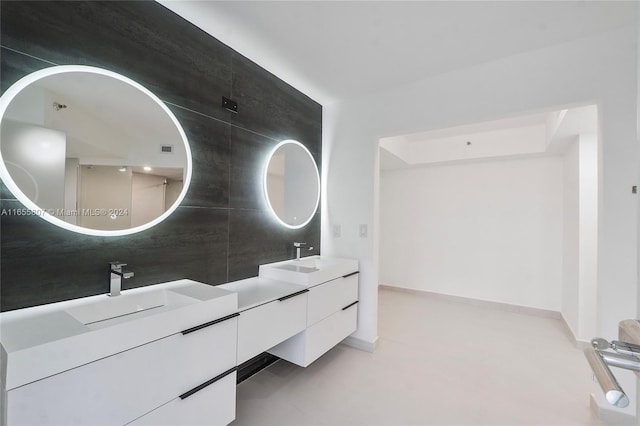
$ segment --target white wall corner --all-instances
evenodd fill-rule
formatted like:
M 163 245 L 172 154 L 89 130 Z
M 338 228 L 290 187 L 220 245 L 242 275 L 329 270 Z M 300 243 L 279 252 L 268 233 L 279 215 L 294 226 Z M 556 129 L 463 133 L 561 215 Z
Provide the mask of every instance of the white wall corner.
M 378 337 L 376 336 L 374 340 L 370 341 L 355 337 L 351 336 L 345 338 L 341 343 L 347 346 L 352 347 L 356 349 L 372 353 L 376 350 L 378 343 Z
M 564 314 L 560 311 L 561 318 L 561 322 L 564 328 L 568 338 L 569 338 L 574 346 L 578 349 L 583 350 L 591 346 L 590 340 L 578 339 L 576 335 L 569 322 L 566 318 Z

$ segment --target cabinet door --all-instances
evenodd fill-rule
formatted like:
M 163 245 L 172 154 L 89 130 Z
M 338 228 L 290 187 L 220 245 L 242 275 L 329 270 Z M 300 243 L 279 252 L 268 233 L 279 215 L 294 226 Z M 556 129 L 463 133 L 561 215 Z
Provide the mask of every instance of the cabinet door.
M 7 393 L 8 416 L 7 420 L 9 425 L 123 425 L 164 404 L 181 394 L 235 366 L 237 322 L 237 316 L 200 329 L 196 327 L 187 334 L 179 333 L 35 382 L 13 389 Z
M 309 328 L 306 330 L 305 353 L 305 366 L 310 364 L 326 352 L 332 348 L 355 331 L 357 327 L 357 304 L 351 304 L 347 309 L 342 309 Z
M 306 367 L 355 331 L 357 327 L 357 302 L 352 302 L 328 317 L 308 328 L 303 332 L 296 335 L 269 350 L 268 352 L 288 361 L 301 366 Z
M 183 399 L 179 397 L 130 423 L 129 426 L 152 426 L 185 425 L 193 426 L 206 425 L 215 426 L 226 425 L 235 420 L 236 372 L 234 371 L 220 379 Z
M 238 320 L 238 346 L 237 361 L 238 365 L 265 351 L 275 345 L 298 333 L 306 328 L 307 295 L 308 291 L 306 289 L 281 300 L 276 300 L 242 312 Z
M 358 273 L 339 278 L 316 286 L 311 288 L 309 293 L 308 300 L 307 328 L 326 318 L 332 314 L 340 310 L 345 306 L 358 299 Z

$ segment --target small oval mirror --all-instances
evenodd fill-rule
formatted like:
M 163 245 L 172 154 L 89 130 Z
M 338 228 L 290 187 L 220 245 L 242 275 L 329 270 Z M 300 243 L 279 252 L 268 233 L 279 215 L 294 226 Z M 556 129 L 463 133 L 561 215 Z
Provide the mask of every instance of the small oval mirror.
M 285 140 L 276 145 L 268 156 L 264 174 L 264 188 L 267 204 L 277 220 L 286 227 L 295 229 L 303 227 L 311 221 L 318 207 L 320 196 L 320 182 L 318 169 L 313 157 L 307 148 L 299 142 L 292 140 Z
M 143 86 L 119 74 L 95 67 L 70 65 L 47 68 L 28 75 L 11 86 L 0 98 L 0 176 L 7 187 L 26 208 L 23 214 L 36 215 L 60 227 L 84 234 L 106 236 L 126 235 L 147 229 L 168 217 L 177 207 L 185 196 L 191 178 L 191 155 L 186 135 L 174 115 L 161 100 Z

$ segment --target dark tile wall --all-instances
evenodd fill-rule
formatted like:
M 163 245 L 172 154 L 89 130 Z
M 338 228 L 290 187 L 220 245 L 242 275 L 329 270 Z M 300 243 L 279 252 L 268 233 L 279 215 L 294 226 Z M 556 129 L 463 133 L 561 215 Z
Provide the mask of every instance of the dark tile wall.
M 257 275 L 259 264 L 293 257 L 292 241 L 302 240 L 314 246 L 313 254 L 319 253 L 320 235 L 320 213 L 302 230 L 285 229 L 276 224 L 264 209 L 261 190 L 261 170 L 264 155 L 281 139 L 298 139 L 310 149 L 320 168 L 322 107 L 304 95 L 157 3 L 148 1 L 97 2 L 93 1 L 39 2 L 1 0 L 0 5 L 0 88 L 2 92 L 24 75 L 49 66 L 72 64 L 97 66 L 120 73 L 144 85 L 167 103 L 181 123 L 190 142 L 193 158 L 193 176 L 189 191 L 180 207 L 166 220 L 150 230 L 124 237 L 93 237 L 62 230 L 37 217 L 0 215 L 0 309 L 4 311 L 106 292 L 107 261 L 118 260 L 127 262 L 136 275 L 123 283 L 125 289 L 181 278 L 188 278 L 214 285 Z M 3 184 L 0 188 L 0 207 L 4 209 L 23 208 Z M 220 107 L 222 95 L 238 101 L 239 113 L 234 115 Z

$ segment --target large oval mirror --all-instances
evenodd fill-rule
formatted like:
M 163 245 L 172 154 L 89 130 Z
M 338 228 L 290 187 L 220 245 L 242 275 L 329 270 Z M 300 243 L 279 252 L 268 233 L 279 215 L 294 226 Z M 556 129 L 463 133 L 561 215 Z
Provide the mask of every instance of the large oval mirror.
M 307 148 L 299 142 L 292 140 L 286 140 L 277 144 L 268 156 L 264 174 L 264 187 L 265 195 L 269 208 L 279 222 L 285 226 L 294 229 L 303 227 L 311 221 L 318 207 L 320 195 L 320 182 L 318 169 L 313 157 Z
M 177 207 L 185 196 L 191 178 L 191 154 L 185 133 L 176 118 L 163 102 L 143 86 L 121 75 L 99 68 L 84 66 L 56 66 L 29 74 L 10 87 L 0 98 L 0 176 L 7 187 L 26 208 L 22 211 L 11 211 L 2 213 L 37 215 L 54 224 L 75 232 L 104 236 L 126 235 L 147 229 L 168 217 Z

